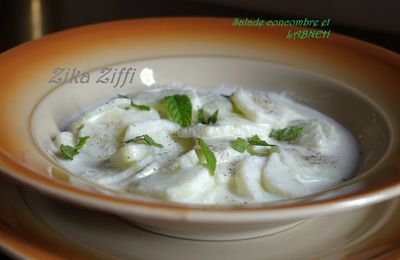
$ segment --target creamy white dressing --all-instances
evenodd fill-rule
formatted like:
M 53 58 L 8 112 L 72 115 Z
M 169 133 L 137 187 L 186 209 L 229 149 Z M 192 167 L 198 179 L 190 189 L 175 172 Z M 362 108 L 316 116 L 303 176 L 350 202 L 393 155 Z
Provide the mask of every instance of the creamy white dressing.
M 271 201 L 307 195 L 328 189 L 352 177 L 357 167 L 358 159 L 358 146 L 354 137 L 344 128 L 332 119 L 312 109 L 291 100 L 281 94 L 271 93 L 251 92 L 241 89 L 225 88 L 220 91 L 206 91 L 193 88 L 153 89 L 129 95 L 135 104 L 145 105 L 152 108 L 148 111 L 130 107 L 130 99 L 114 96 L 104 104 L 88 112 L 68 126 L 66 130 L 56 137 L 51 152 L 56 155 L 62 165 L 71 172 L 89 180 L 116 190 L 122 190 L 167 201 L 198 204 L 232 204 Z M 175 94 L 187 95 L 191 101 L 193 109 L 191 126 L 183 128 L 168 117 L 164 97 Z M 268 155 L 264 152 L 271 147 L 252 146 L 246 151 L 241 153 L 232 148 L 232 142 L 238 137 L 246 139 L 257 134 L 261 139 L 278 146 L 278 150 Z M 217 159 L 217 168 L 213 177 L 198 155 L 196 138 L 203 138 Z M 303 124 L 304 128 L 301 136 L 290 142 L 278 141 L 269 137 L 271 130 L 293 126 Z M 62 159 L 59 155 L 60 144 L 75 146 L 78 138 L 89 135 L 89 140 L 72 160 Z M 208 117 L 218 109 L 218 119 L 216 123 L 208 125 L 197 123 L 197 111 L 202 107 Z M 135 143 L 126 143 L 126 141 L 141 135 L 148 135 L 163 148 Z

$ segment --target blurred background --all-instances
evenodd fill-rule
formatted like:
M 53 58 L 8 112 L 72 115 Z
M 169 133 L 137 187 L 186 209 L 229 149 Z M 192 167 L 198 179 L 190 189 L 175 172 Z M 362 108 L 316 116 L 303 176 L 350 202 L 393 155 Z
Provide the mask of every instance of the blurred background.
M 1 36 L 0 53 L 23 42 L 40 37 L 46 34 L 82 25 L 121 19 L 174 16 L 204 16 L 256 18 L 270 19 L 309 18 L 319 19 L 330 18 L 331 22 L 330 29 L 335 32 L 344 34 L 368 41 L 392 50 L 399 52 L 400 48 L 400 0 L 345 0 L 327 1 L 305 0 L 301 1 L 281 0 L 172 0 L 166 1 L 162 0 L 0 0 L 0 30 Z

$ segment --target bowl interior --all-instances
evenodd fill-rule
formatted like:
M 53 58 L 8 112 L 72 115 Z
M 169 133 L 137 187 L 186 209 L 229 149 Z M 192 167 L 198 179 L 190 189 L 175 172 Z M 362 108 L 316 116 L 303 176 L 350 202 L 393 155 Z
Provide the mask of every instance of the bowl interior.
M 102 76 L 111 78 L 112 74 L 105 75 L 108 70 L 101 68 L 90 72 L 86 78 L 82 78 L 82 71 L 76 80 L 70 80 L 69 73 L 80 68 L 62 68 L 61 78 L 67 77 L 70 82 L 57 86 L 39 101 L 32 115 L 31 124 L 32 136 L 38 148 L 49 163 L 48 174 L 57 179 L 67 179 L 73 185 L 108 193 L 111 191 L 97 185 L 86 182 L 79 178 L 73 178 L 58 164 L 57 159 L 50 155 L 48 149 L 56 134 L 63 130 L 69 122 L 90 108 L 95 106 L 116 94 L 132 93 L 145 89 L 150 88 L 147 83 L 152 70 L 156 85 L 167 87 L 174 85 L 190 86 L 207 89 L 211 89 L 221 86 L 241 87 L 247 89 L 284 93 L 292 99 L 318 110 L 334 119 L 350 131 L 358 141 L 360 146 L 360 162 L 356 178 L 349 182 L 336 188 L 335 197 L 349 192 L 346 186 L 353 184 L 365 175 L 382 159 L 390 144 L 390 130 L 386 117 L 376 104 L 352 88 L 342 83 L 317 74 L 290 67 L 262 61 L 219 57 L 197 57 L 176 57 L 135 61 L 106 66 L 114 71 L 126 70 L 130 68 L 135 74 L 130 82 L 115 81 L 103 82 L 99 81 Z M 315 199 L 324 198 L 324 193 L 311 196 Z M 363 185 L 358 185 L 351 192 L 363 189 Z M 113 195 L 126 196 L 122 192 Z

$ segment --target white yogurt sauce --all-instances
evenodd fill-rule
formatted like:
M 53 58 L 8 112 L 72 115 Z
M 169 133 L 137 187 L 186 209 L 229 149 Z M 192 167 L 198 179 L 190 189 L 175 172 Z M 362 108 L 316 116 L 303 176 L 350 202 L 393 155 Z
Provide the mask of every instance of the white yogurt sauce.
M 101 106 L 87 113 L 73 123 L 56 137 L 52 151 L 66 169 L 89 180 L 116 190 L 122 190 L 167 201 L 197 204 L 233 204 L 272 201 L 307 195 L 328 189 L 352 177 L 358 165 L 358 145 L 355 139 L 346 129 L 330 118 L 312 109 L 294 102 L 283 95 L 274 93 L 257 93 L 239 89 L 223 89 L 224 94 L 231 93 L 231 98 L 221 95 L 220 91 L 206 91 L 193 88 L 177 88 L 171 89 L 159 88 L 129 95 L 135 104 L 150 106 L 150 111 L 140 110 L 131 106 L 129 99 L 116 96 Z M 175 94 L 186 95 L 190 98 L 193 110 L 191 126 L 183 128 L 169 118 L 163 98 Z M 232 142 L 239 137 L 245 139 L 255 135 L 271 144 L 276 144 L 280 148 L 268 155 L 264 153 L 271 147 L 252 146 L 246 151 L 241 153 L 232 148 Z M 217 168 L 213 177 L 198 156 L 196 138 L 202 138 L 217 158 Z M 269 137 L 271 130 L 284 128 L 300 124 L 304 126 L 302 134 L 293 141 L 278 141 Z M 78 137 L 89 136 L 89 140 L 72 160 L 62 159 L 59 155 L 59 148 L 61 144 L 75 147 Z M 216 123 L 208 125 L 197 123 L 197 113 L 200 108 L 204 108 L 205 114 L 210 115 L 218 109 L 218 119 Z M 124 141 L 146 134 L 164 147 L 161 148 L 140 143 L 125 143 Z

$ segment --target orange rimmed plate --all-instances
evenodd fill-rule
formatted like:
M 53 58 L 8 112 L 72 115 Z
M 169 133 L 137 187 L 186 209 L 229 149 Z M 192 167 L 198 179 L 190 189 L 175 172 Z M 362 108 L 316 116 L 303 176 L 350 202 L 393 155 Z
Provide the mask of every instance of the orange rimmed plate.
M 397 54 L 375 46 L 343 36 L 331 34 L 329 39 L 293 40 L 285 38 L 288 28 L 280 27 L 263 28 L 247 27 L 233 27 L 230 19 L 204 18 L 166 18 L 124 21 L 88 26 L 50 35 L 17 47 L 0 55 L 0 80 L 3 86 L 0 91 L 1 126 L 0 131 L 0 166 L 4 173 L 51 196 L 126 217 L 147 227 L 154 227 L 161 232 L 179 236 L 209 239 L 216 237 L 223 239 L 258 236 L 278 231 L 292 226 L 309 217 L 342 211 L 368 205 L 392 198 L 400 194 L 400 166 L 399 121 L 400 105 L 399 76 L 400 60 Z M 94 71 L 106 66 L 122 66 L 126 64 L 137 67 L 138 71 L 146 67 L 152 69 L 157 82 L 167 84 L 175 80 L 208 88 L 222 83 L 244 85 L 258 90 L 271 84 L 279 86 L 274 90 L 282 90 L 286 87 L 296 96 L 316 107 L 321 107 L 351 129 L 365 149 L 365 162 L 358 177 L 329 192 L 282 203 L 252 205 L 245 207 L 223 207 L 191 206 L 158 202 L 106 190 L 71 175 L 59 166 L 46 152 L 45 145 L 63 125 L 68 116 L 121 90 L 111 86 L 85 85 L 81 82 L 59 85 L 51 81 L 56 68 L 72 69 L 77 68 L 82 72 Z M 145 87 L 144 83 L 140 81 L 125 87 L 124 92 L 134 91 Z M 189 234 L 181 234 L 189 229 Z

